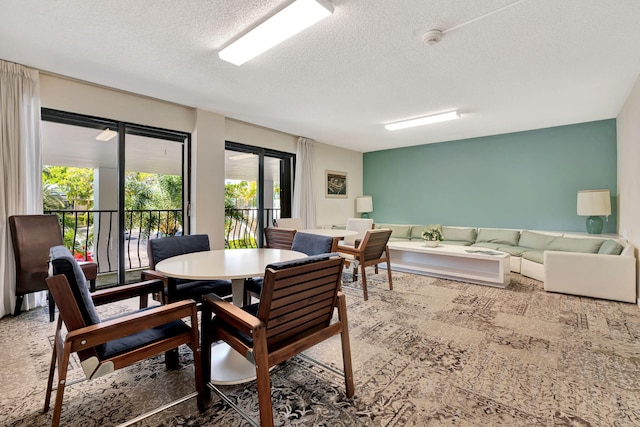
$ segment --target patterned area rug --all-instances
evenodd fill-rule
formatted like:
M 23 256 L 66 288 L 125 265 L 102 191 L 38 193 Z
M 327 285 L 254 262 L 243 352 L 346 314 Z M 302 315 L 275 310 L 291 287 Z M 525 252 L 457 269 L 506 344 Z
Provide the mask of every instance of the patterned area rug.
M 511 285 L 502 289 L 394 272 L 394 291 L 389 290 L 384 269 L 378 274 L 368 273 L 369 300 L 364 303 L 358 281 L 352 284 L 349 272 L 343 277 L 347 297 L 356 393 L 354 399 L 346 399 L 343 378 L 302 358 L 294 358 L 271 371 L 275 425 L 286 426 L 540 426 L 640 426 L 640 309 L 635 305 L 544 292 L 541 283 L 513 273 Z M 166 372 L 161 356 L 95 380 L 67 387 L 62 414 L 62 426 L 115 426 L 194 390 L 190 351 L 186 347 L 180 351 L 181 369 Z M 54 323 L 49 323 L 46 307 L 0 320 L 0 374 L 0 426 L 49 426 L 52 413 L 42 414 Z M 194 398 L 135 425 L 144 426 L 243 426 L 249 424 L 213 393 L 205 413 L 199 414 Z M 234 402 L 258 420 L 255 382 L 222 388 Z M 342 370 L 340 339 L 336 337 L 306 352 L 310 356 Z M 134 305 L 135 301 L 110 308 L 103 316 L 114 315 Z M 81 370 L 75 362 L 71 368 L 71 377 L 82 378 Z

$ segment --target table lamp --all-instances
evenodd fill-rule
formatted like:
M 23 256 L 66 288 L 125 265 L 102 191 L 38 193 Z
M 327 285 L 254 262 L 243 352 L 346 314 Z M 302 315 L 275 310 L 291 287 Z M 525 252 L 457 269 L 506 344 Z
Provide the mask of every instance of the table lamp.
M 607 216 L 611 214 L 610 192 L 608 190 L 585 190 L 577 192 L 577 215 L 588 216 L 586 222 L 587 232 L 590 234 L 600 234 L 603 229 L 603 221 L 601 216 Z
M 356 211 L 361 214 L 361 218 L 369 218 L 369 212 L 373 212 L 373 205 L 371 196 L 356 197 Z

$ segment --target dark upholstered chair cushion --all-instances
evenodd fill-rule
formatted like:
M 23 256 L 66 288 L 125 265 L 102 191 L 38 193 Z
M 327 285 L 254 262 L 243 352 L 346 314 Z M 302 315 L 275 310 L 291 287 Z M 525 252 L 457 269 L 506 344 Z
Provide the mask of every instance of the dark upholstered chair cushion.
M 152 239 L 148 241 L 148 252 L 151 268 L 155 268 L 156 264 L 168 258 L 189 253 L 201 252 L 210 250 L 210 245 L 208 235 L 204 234 L 168 237 L 156 239 Z M 176 281 L 176 295 L 169 295 L 169 300 L 174 301 L 186 299 L 192 299 L 199 303 L 203 294 L 214 293 L 219 296 L 224 297 L 231 294 L 231 281 L 227 280 L 199 280 L 171 279 Z
M 83 271 L 69 250 L 65 246 L 60 245 L 50 248 L 50 256 L 53 275 L 57 275 L 61 274 L 65 275 L 84 321 L 87 326 L 100 323 L 100 319 L 90 294 Z M 104 344 L 96 347 L 97 354 L 103 354 L 106 347 Z
M 50 249 L 50 254 L 54 275 L 63 274 L 65 275 L 78 305 L 86 325 L 91 325 L 100 323 L 100 319 L 97 312 L 89 291 L 84 274 L 78 263 L 70 252 L 64 245 L 55 246 Z
M 101 358 L 109 358 L 136 349 L 172 336 L 176 336 L 189 331 L 191 329 L 182 321 L 175 321 L 149 329 L 111 341 L 107 342 L 102 349 L 98 351 Z
M 176 256 L 196 252 L 209 251 L 210 247 L 208 235 L 204 234 L 168 237 L 157 239 L 152 239 L 148 241 L 148 251 L 151 268 L 155 268 L 155 265 L 165 259 Z
M 209 293 L 213 293 L 221 297 L 224 297 L 232 293 L 232 288 L 231 281 L 225 280 L 214 280 L 200 281 L 202 280 L 193 281 L 179 280 L 176 287 L 176 291 L 179 299 L 192 299 L 200 303 L 201 296 Z
M 292 245 L 291 250 L 305 253 L 310 256 L 327 253 L 331 251 L 333 240 L 331 237 L 308 233 L 300 232 L 295 234 Z
M 298 259 L 269 264 L 266 268 L 268 269 L 279 270 L 310 264 L 315 262 L 327 260 L 328 258 L 340 256 L 335 252 L 333 253 L 325 253 Z

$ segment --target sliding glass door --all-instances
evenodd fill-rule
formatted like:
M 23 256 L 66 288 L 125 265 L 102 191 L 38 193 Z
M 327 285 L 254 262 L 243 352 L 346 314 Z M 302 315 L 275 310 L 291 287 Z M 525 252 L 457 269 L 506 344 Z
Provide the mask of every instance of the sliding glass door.
M 47 109 L 43 109 L 43 172 L 44 212 L 57 214 L 60 220 L 65 244 L 77 258 L 97 261 L 99 272 L 98 285 L 105 286 L 130 282 L 139 279 L 139 270 L 148 267 L 146 246 L 149 239 L 178 234 L 187 233 L 188 194 L 189 144 L 190 138 L 188 134 Z
M 225 225 L 226 247 L 231 248 L 262 247 L 264 243 L 263 231 L 265 227 L 272 225 L 274 220 L 280 217 L 290 217 L 293 188 L 294 154 L 231 142 L 226 142 L 225 153 L 225 208 L 226 212 Z

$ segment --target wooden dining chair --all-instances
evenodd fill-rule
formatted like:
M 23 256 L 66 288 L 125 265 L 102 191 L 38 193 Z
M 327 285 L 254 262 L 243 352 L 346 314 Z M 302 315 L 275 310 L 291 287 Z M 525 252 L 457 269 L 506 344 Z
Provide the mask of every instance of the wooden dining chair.
M 213 292 L 222 297 L 230 297 L 232 292 L 231 281 L 218 279 L 204 280 L 193 280 L 170 278 L 155 270 L 155 265 L 168 258 L 180 255 L 210 250 L 209 236 L 205 234 L 194 234 L 196 235 L 174 236 L 148 240 L 147 245 L 149 264 L 149 269 L 141 271 L 141 280 L 161 279 L 165 286 L 164 294 L 166 299 L 165 303 L 188 299 L 193 299 L 199 304 L 203 295 Z
M 309 233 L 300 232 L 296 232 L 293 239 L 290 249 L 295 251 L 304 253 L 309 256 L 323 254 L 331 252 L 333 247 L 333 238 L 326 236 Z M 263 283 L 263 278 L 246 278 L 244 285 L 245 291 L 243 305 L 249 304 L 252 296 L 259 298 L 262 291 Z
M 303 223 L 301 218 L 279 218 L 275 220 L 275 226 L 281 228 L 287 228 L 292 229 L 299 230 L 304 228 Z
M 265 237 L 266 247 L 274 249 L 285 249 L 290 250 L 295 236 L 297 231 L 293 229 L 278 227 L 266 227 L 264 230 Z
M 368 300 L 368 293 L 365 267 L 374 266 L 376 275 L 378 272 L 378 264 L 382 263 L 386 263 L 389 285 L 389 290 L 393 289 L 390 258 L 387 244 L 393 230 L 385 229 L 377 229 L 375 230 L 367 230 L 363 239 L 357 247 L 338 245 L 338 251 L 345 259 L 347 266 L 353 265 L 353 281 L 357 280 L 358 266 L 361 270 L 364 301 Z
M 49 264 L 49 249 L 54 246 L 63 245 L 63 238 L 58 216 L 53 214 L 35 215 L 13 215 L 8 218 L 14 252 L 16 273 L 16 301 L 14 316 L 20 314 L 24 296 L 29 293 L 48 290 L 45 280 L 48 276 Z M 92 292 L 96 290 L 96 283 L 98 268 L 96 262 L 82 261 L 79 264 L 86 278 L 89 282 L 89 286 Z M 51 323 L 55 317 L 55 305 L 54 298 L 49 293 L 49 315 Z
M 132 364 L 174 349 L 186 343 L 193 351 L 197 404 L 200 411 L 204 410 L 204 392 L 201 371 L 197 309 L 193 299 L 145 309 L 150 293 L 162 292 L 163 284 L 161 280 L 155 280 L 117 287 L 90 294 L 86 286 L 84 275 L 71 254 L 64 246 L 56 246 L 51 249 L 52 276 L 45 280 L 58 305 L 60 314 L 57 326 L 48 379 L 44 409 L 45 413 L 49 410 L 56 364 L 58 379 L 52 426 L 57 427 L 60 423 L 62 406 L 71 354 L 76 352 L 87 380 L 96 378 Z M 141 310 L 103 321 L 97 313 L 96 306 L 129 298 L 140 296 Z M 179 399 L 164 407 L 180 403 L 185 399 Z M 182 318 L 190 318 L 191 326 L 184 322 Z M 62 327 L 63 322 L 66 332 Z
M 202 316 L 202 359 L 205 382 L 209 383 L 211 343 L 222 340 L 256 366 L 257 390 L 261 427 L 273 426 L 273 413 L 269 369 L 337 334 L 341 335 L 344 376 L 347 397 L 352 397 L 354 393 L 351 354 L 349 341 L 345 295 L 339 291 L 343 261 L 336 253 L 321 255 L 269 265 L 266 269 L 260 303 L 241 308 L 212 295 L 206 296 L 203 301 Z M 338 312 L 338 319 L 332 323 L 335 308 Z M 213 386 L 208 385 L 217 392 L 222 392 Z M 250 420 L 246 414 L 241 413 L 246 418 Z

